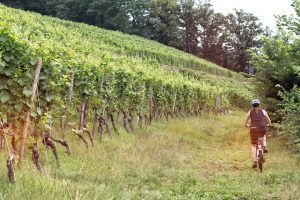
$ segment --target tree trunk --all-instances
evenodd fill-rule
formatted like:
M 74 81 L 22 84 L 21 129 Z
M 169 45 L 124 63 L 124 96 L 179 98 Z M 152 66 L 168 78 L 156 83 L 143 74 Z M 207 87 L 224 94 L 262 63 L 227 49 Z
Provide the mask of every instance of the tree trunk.
M 119 135 L 119 133 L 117 127 L 115 123 L 115 121 L 112 113 L 110 113 L 111 121 L 114 131 Z
M 0 128 L 1 132 L 0 130 L 0 151 L 5 149 L 5 140 L 4 133 L 5 135 L 4 130 L 5 129 Z
M 39 172 L 42 173 L 42 167 L 40 161 L 40 155 L 39 151 L 37 147 L 37 144 L 35 144 L 31 146 L 32 154 L 32 159 L 34 164 Z
M 174 95 L 174 99 L 173 103 L 172 112 L 175 113 L 175 109 L 177 97 L 177 90 L 176 90 Z
M 95 109 L 94 114 L 93 124 L 92 133 L 92 134 L 93 139 L 96 132 L 97 121 L 98 121 L 97 109 Z
M 152 121 L 153 109 L 153 86 L 151 85 L 149 89 L 149 96 L 148 105 L 149 119 L 149 123 L 150 125 Z
M 138 114 L 138 125 L 141 129 L 142 128 L 143 118 L 142 114 L 141 113 L 140 111 Z
M 127 115 L 125 111 L 123 111 L 123 125 L 127 133 L 129 133 L 130 132 L 127 126 Z
M 79 126 L 80 135 L 84 134 L 83 133 L 84 123 L 85 116 L 86 104 L 86 100 L 85 96 L 82 97 L 81 106 L 81 113 L 80 117 Z
M 105 121 L 102 115 L 100 117 L 99 115 L 98 123 L 99 121 L 98 130 L 98 134 L 100 135 L 99 139 L 100 143 L 102 141 L 103 133 L 103 126 L 105 123 Z
M 168 111 L 166 110 L 163 112 L 166 119 L 167 122 L 169 119 L 168 115 Z
M 88 130 L 85 128 L 84 127 L 84 132 L 88 134 L 90 141 L 92 145 L 93 147 L 94 145 L 94 141 L 93 140 L 92 133 Z
M 69 115 L 71 104 L 73 94 L 74 80 L 75 71 L 74 68 L 71 74 L 71 83 L 69 87 L 68 96 L 68 100 L 67 102 L 64 116 L 62 116 L 61 123 L 62 126 L 64 139 L 66 139 L 67 135 L 66 126 L 65 122 Z
M 21 144 L 20 149 L 18 162 L 18 166 L 21 167 L 22 165 L 23 160 L 25 151 L 26 142 L 28 131 L 29 126 L 30 122 L 30 118 L 31 108 L 29 108 L 26 113 L 24 123 L 21 139 Z M 39 78 L 42 65 L 42 58 L 38 58 L 38 62 L 37 60 L 35 75 L 32 86 L 32 91 L 30 101 L 30 105 L 32 105 L 35 97 L 36 92 L 38 85 Z
M 50 147 L 52 150 L 56 160 L 57 167 L 60 167 L 60 161 L 58 153 L 57 148 L 54 142 L 52 141 L 50 136 L 46 136 L 43 141 L 44 142 L 45 142 L 46 147 Z
M 129 111 L 128 117 L 129 115 L 128 119 L 127 117 L 129 125 L 132 132 L 134 132 L 133 123 L 134 117 L 132 113 L 132 111 Z
M 118 111 L 116 121 L 116 126 L 119 126 L 120 122 L 121 113 L 122 112 Z
M 109 113 L 107 113 L 106 116 L 106 125 L 105 123 L 106 127 L 106 133 L 108 133 L 110 137 L 112 137 L 110 127 L 111 118 Z
M 59 140 L 52 137 L 50 138 L 55 142 L 60 144 L 66 148 L 67 152 L 66 152 L 68 155 L 69 157 L 71 154 L 71 152 L 70 147 L 68 142 L 66 141 Z
M 16 183 L 15 173 L 14 171 L 14 167 L 15 155 L 14 153 L 10 153 L 7 159 L 7 163 L 8 177 L 10 182 L 12 183 Z

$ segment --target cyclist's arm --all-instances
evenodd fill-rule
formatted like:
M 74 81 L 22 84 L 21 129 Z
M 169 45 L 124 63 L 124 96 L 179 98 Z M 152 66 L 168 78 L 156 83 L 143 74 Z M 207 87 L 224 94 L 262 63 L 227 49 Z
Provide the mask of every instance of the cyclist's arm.
M 250 126 L 248 125 L 250 117 L 250 111 L 249 111 L 246 116 L 245 124 L 245 128 L 246 127 Z
M 269 116 L 268 115 L 266 111 L 265 113 L 265 117 L 267 121 L 267 125 L 271 125 L 271 121 Z

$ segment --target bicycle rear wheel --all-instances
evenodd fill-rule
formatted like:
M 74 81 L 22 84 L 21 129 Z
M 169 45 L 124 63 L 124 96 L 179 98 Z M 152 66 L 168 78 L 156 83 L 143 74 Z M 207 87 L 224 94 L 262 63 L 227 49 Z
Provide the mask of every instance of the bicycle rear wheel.
M 258 159 L 258 163 L 260 171 L 261 173 L 263 171 L 263 167 L 264 159 L 262 154 L 259 154 Z

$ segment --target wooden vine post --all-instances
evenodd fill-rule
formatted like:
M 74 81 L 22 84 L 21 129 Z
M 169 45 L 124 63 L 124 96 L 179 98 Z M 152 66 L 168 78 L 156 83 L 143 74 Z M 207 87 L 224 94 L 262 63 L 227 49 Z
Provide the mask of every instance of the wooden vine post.
M 70 80 L 71 82 L 69 88 L 68 94 L 68 98 L 67 102 L 64 116 L 62 118 L 62 122 L 63 136 L 65 140 L 67 137 L 66 121 L 69 115 L 70 111 L 71 104 L 72 100 L 73 93 L 74 83 L 75 70 L 73 69 L 71 73 Z
M 21 144 L 19 154 L 18 165 L 19 169 L 22 165 L 23 160 L 24 156 L 25 149 L 28 130 L 30 123 L 30 118 L 31 108 L 30 106 L 26 113 L 23 129 L 21 139 Z M 36 66 L 35 74 L 32 86 L 32 91 L 30 100 L 29 104 L 32 105 L 34 101 L 35 96 L 38 84 L 40 73 L 42 65 L 42 58 L 39 57 L 37 61 Z
M 175 113 L 175 109 L 177 97 L 177 90 L 175 90 L 174 99 L 172 108 L 172 112 Z
M 153 96 L 152 98 L 153 94 L 153 88 L 152 83 L 149 89 L 149 98 L 148 103 L 149 117 L 149 123 L 151 123 L 153 115 Z

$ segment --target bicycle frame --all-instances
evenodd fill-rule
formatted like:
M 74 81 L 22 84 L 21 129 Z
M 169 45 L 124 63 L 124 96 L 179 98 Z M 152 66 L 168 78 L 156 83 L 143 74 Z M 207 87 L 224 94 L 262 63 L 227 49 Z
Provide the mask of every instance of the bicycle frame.
M 256 156 L 258 163 L 260 171 L 261 172 L 262 172 L 263 164 L 265 160 L 264 157 L 263 141 L 264 138 L 263 137 L 259 137 L 257 142 L 256 145 Z

